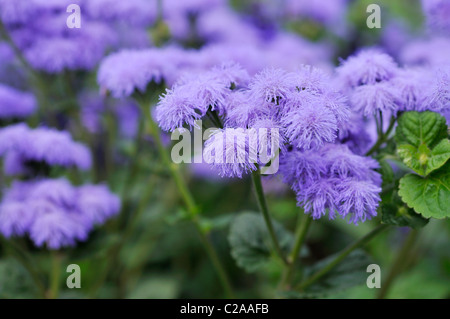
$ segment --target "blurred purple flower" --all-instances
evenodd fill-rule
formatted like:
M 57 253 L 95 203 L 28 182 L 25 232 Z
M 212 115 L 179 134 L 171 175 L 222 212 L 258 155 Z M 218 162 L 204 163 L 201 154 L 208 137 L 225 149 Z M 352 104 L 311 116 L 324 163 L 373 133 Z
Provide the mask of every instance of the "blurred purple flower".
M 19 91 L 11 87 L 1 84 L 0 85 L 0 118 L 4 118 L 8 119 L 13 118 L 24 118 L 32 114 L 36 110 L 37 104 L 36 100 L 33 94 Z

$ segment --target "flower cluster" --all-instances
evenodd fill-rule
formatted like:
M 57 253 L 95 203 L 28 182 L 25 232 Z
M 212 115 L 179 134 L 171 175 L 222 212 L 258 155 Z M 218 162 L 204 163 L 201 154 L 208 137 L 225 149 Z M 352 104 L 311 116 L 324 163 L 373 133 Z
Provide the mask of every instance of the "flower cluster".
M 4 170 L 7 175 L 29 174 L 33 174 L 35 169 L 40 165 L 49 166 L 76 167 L 81 170 L 88 170 L 91 166 L 91 155 L 89 149 L 81 143 L 74 142 L 68 133 L 49 128 L 42 127 L 33 129 L 21 123 L 0 129 L 0 155 L 4 156 Z
M 317 151 L 306 151 L 294 150 L 283 154 L 281 159 L 280 170 L 285 182 L 290 185 L 296 193 L 298 202 L 315 220 L 328 213 L 330 219 L 334 219 L 338 215 L 356 224 L 376 216 L 376 212 L 380 199 L 379 195 L 381 183 L 381 176 L 373 170 L 379 167 L 375 160 L 352 153 L 346 145 L 330 144 Z
M 73 186 L 65 179 L 44 179 L 25 182 L 15 181 L 9 190 L 5 192 L 0 207 L 0 231 L 3 236 L 7 237 L 28 235 L 36 246 L 54 250 L 75 245 L 76 241 L 83 241 L 87 239 L 89 233 L 95 225 L 101 224 L 118 213 L 120 208 L 120 201 L 118 197 L 110 192 L 105 185 L 86 185 L 77 187 Z
M 212 115 L 214 111 L 225 127 L 214 131 L 205 143 L 203 157 L 221 176 L 242 178 L 244 174 L 252 172 L 280 155 L 282 164 L 280 170 L 285 182 L 292 187 L 297 196 L 298 203 L 315 219 L 322 217 L 328 212 L 330 218 L 335 218 L 336 214 L 356 224 L 376 216 L 381 182 L 381 176 L 374 171 L 379 167 L 375 160 L 355 154 L 350 149 L 351 134 L 357 135 L 350 122 L 353 116 L 345 96 L 331 85 L 330 76 L 322 70 L 305 65 L 292 72 L 271 68 L 264 69 L 249 80 L 238 81 L 238 68 L 229 69 L 234 76 L 227 77 L 215 68 L 194 78 L 190 77 L 184 79 L 162 96 L 157 108 L 157 119 L 162 129 L 172 131 L 185 125 L 191 128 L 197 125 L 195 121 Z M 378 64 L 368 70 L 359 70 L 358 79 L 347 79 L 352 86 L 377 84 L 381 80 L 393 76 L 398 69 L 389 56 L 374 57 Z M 259 129 L 271 130 L 267 139 L 257 133 Z M 263 149 L 270 155 L 267 161 L 259 160 Z M 347 139 L 347 145 L 339 143 L 344 135 Z M 275 138 L 279 143 L 273 144 Z

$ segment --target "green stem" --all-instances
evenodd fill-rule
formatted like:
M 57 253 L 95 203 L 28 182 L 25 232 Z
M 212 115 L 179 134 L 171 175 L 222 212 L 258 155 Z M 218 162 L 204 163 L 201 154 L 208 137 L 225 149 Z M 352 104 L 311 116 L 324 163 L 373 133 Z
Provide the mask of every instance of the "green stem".
M 153 137 L 162 161 L 165 166 L 169 168 L 170 175 L 174 181 L 181 196 L 185 204 L 190 219 L 193 223 L 200 237 L 202 243 L 211 260 L 223 287 L 228 298 L 233 298 L 233 294 L 229 280 L 224 268 L 219 259 L 217 253 L 207 237 L 206 231 L 202 228 L 198 216 L 199 210 L 189 190 L 182 177 L 177 165 L 172 162 L 166 149 L 162 142 L 159 129 L 157 125 L 154 121 L 150 113 L 150 107 L 144 103 L 140 103 L 143 112 L 147 123 L 149 131 Z
M 353 243 L 339 253 L 329 264 L 312 275 L 300 284 L 298 287 L 299 290 L 303 290 L 305 289 L 325 275 L 346 258 L 351 252 L 358 248 L 365 246 L 366 244 L 380 233 L 389 227 L 388 225 L 379 225 L 379 226 L 363 237 Z
M 50 280 L 50 285 L 48 297 L 50 299 L 57 299 L 58 297 L 60 285 L 62 257 L 55 251 L 51 251 L 51 259 Z
M 289 264 L 287 268 L 284 272 L 280 284 L 281 289 L 285 288 L 289 288 L 288 286 L 292 279 L 295 272 L 296 266 L 300 253 L 302 247 L 304 243 L 307 233 L 312 221 L 311 217 L 303 213 L 303 217 L 299 216 L 298 218 L 299 220 L 298 225 L 296 231 L 294 242 L 294 246 L 288 258 L 288 262 Z
M 378 299 L 383 299 L 386 297 L 389 290 L 396 278 L 402 271 L 405 267 L 408 261 L 408 256 L 418 237 L 418 231 L 413 229 L 410 232 L 404 242 L 397 255 L 385 281 L 382 285 L 377 296 Z
M 287 261 L 281 248 L 275 232 L 271 218 L 268 209 L 261 181 L 261 175 L 258 167 L 257 170 L 252 173 L 252 178 L 254 186 L 255 192 L 259 207 L 263 215 L 272 243 L 274 249 L 276 253 L 285 265 L 288 265 L 288 261 Z
M 385 133 L 383 134 L 379 134 L 378 138 L 376 142 L 373 146 L 365 155 L 366 156 L 368 156 L 376 152 L 383 143 L 387 141 L 391 132 L 394 127 L 396 120 L 397 119 L 393 116 L 392 116 L 388 127 Z

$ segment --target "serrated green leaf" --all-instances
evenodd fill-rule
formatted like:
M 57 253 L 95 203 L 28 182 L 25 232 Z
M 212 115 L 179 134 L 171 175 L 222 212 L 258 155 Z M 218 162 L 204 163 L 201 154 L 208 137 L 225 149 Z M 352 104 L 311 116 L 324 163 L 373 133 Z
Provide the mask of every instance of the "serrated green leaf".
M 450 160 L 450 140 L 446 139 L 443 139 L 434 147 L 431 153 L 431 157 L 428 162 L 425 174 L 427 175 L 433 171 L 440 168 L 441 167 L 446 163 L 449 158 Z
M 239 266 L 249 272 L 253 272 L 261 268 L 269 259 L 271 255 L 271 247 L 270 237 L 261 214 L 248 212 L 241 214 L 235 218 L 231 225 L 229 236 L 229 240 L 231 248 L 231 254 Z M 274 221 L 274 228 L 281 247 L 285 252 L 289 251 L 293 237 L 291 233 L 286 230 L 282 225 Z
M 448 164 L 433 172 L 426 177 L 422 177 L 415 174 L 409 174 L 405 176 L 400 180 L 399 195 L 406 204 L 420 214 L 427 218 L 431 218 L 431 217 L 439 219 L 450 216 L 450 162 Z
M 413 209 L 406 207 L 403 205 L 400 206 L 392 203 L 382 204 L 382 223 L 402 227 L 407 226 L 416 229 L 423 227 L 427 224 L 429 220 L 424 218 L 420 215 L 416 213 Z
M 447 137 L 447 130 L 446 121 L 444 117 L 437 113 L 428 111 L 424 112 L 409 111 L 401 115 L 398 120 L 398 126 L 396 130 L 395 139 L 398 145 L 405 144 L 409 144 L 414 146 L 417 148 L 422 144 L 426 145 L 430 149 L 439 143 L 442 139 Z
M 322 297 L 326 295 L 347 289 L 354 286 L 365 284 L 368 274 L 366 271 L 368 265 L 372 264 L 372 259 L 362 250 L 355 250 L 350 254 L 340 263 L 328 273 L 308 288 L 305 292 L 301 293 L 302 298 L 313 298 Z M 337 256 L 333 255 L 305 269 L 305 278 L 307 278 L 329 264 Z
M 406 165 L 420 175 L 426 176 L 435 170 L 443 166 L 450 157 L 450 143 L 447 138 L 445 118 L 436 113 L 430 112 L 407 112 L 400 117 L 398 126 L 395 137 L 398 144 L 397 151 L 398 154 Z

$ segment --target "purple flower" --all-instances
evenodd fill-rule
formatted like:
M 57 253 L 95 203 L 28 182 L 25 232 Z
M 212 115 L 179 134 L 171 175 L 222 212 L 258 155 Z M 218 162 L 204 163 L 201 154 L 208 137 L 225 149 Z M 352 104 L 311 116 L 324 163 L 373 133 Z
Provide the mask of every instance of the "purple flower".
M 26 117 L 30 115 L 35 111 L 37 103 L 35 97 L 30 93 L 22 92 L 8 86 L 0 84 L 0 118 L 22 118 Z
M 367 219 L 369 220 L 377 215 L 377 209 L 378 205 L 381 200 L 379 194 L 381 192 L 381 188 L 368 181 L 363 181 L 351 178 L 349 179 L 345 179 L 340 182 L 337 187 L 338 194 L 337 198 L 339 214 L 344 218 L 350 215 L 349 222 L 356 224 L 360 221 L 363 222 Z
M 18 173 L 16 168 L 25 167 L 28 162 L 43 162 L 49 165 L 56 165 L 66 167 L 70 167 L 74 166 L 82 170 L 88 170 L 91 166 L 91 155 L 89 149 L 82 144 L 73 141 L 68 133 L 48 128 L 43 127 L 35 129 L 31 129 L 22 124 L 17 124 L 0 130 L 0 140 L 5 140 L 4 145 L 0 144 L 0 154 L 6 154 L 7 156 L 12 153 L 17 162 L 10 171 L 5 167 L 5 174 L 14 174 Z M 25 170 L 20 173 L 27 173 Z
M 86 240 L 94 225 L 103 223 L 108 219 L 117 214 L 120 209 L 120 200 L 104 186 L 86 185 L 77 188 L 73 186 L 65 179 L 46 179 L 24 182 L 15 181 L 6 193 L 0 206 L 0 232 L 7 237 L 28 235 L 37 247 L 44 246 L 48 249 L 58 249 L 69 246 L 74 246 L 76 242 Z
M 251 130 L 240 128 L 227 128 L 223 130 L 216 130 L 213 135 L 209 137 L 205 144 L 203 152 L 203 159 L 209 164 L 223 177 L 237 177 L 242 178 L 243 174 L 249 173 L 256 170 L 257 157 L 258 147 L 256 130 Z
M 186 123 L 190 128 L 197 127 L 196 121 L 202 118 L 207 113 L 207 105 L 198 105 L 198 100 L 194 98 L 193 94 L 189 89 L 189 87 L 183 86 L 176 86 L 172 89 L 167 89 L 165 94 L 162 95 L 156 109 L 156 120 L 163 131 L 174 131 L 175 129 L 183 127 Z
M 111 22 L 117 21 L 124 22 L 128 25 L 141 26 L 150 26 L 155 22 L 157 14 L 157 1 L 135 0 L 120 1 L 112 0 L 89 0 L 84 2 L 82 7 L 91 18 Z
M 397 91 L 390 82 L 381 82 L 377 83 L 364 85 L 355 88 L 352 92 L 350 97 L 350 101 L 355 110 L 362 113 L 366 116 L 371 115 L 379 111 L 393 111 L 397 110 L 400 104 L 400 98 Z
M 121 204 L 120 199 L 115 195 L 111 193 L 105 185 L 86 185 L 79 187 L 76 191 L 76 198 L 78 198 L 77 208 L 94 224 L 103 224 L 108 219 L 114 216 L 119 212 Z
M 441 31 L 450 32 L 450 3 L 446 0 L 422 0 L 422 5 L 426 15 L 427 21 L 429 26 L 435 30 Z
M 334 219 L 337 213 L 344 218 L 350 215 L 350 222 L 364 221 L 376 215 L 376 209 L 380 200 L 379 196 L 381 181 L 381 175 L 373 170 L 378 168 L 378 163 L 372 159 L 354 154 L 344 145 L 329 144 L 321 149 L 304 151 L 295 150 L 281 154 L 280 172 L 283 176 L 285 182 L 289 184 L 296 194 L 298 205 L 304 207 L 306 213 L 311 214 L 314 219 L 318 219 L 328 213 L 330 219 Z
M 430 85 L 425 88 L 425 97 L 423 103 L 423 109 L 437 112 L 441 112 L 450 108 L 450 66 L 446 69 L 442 68 L 434 72 Z
M 450 39 L 447 37 L 434 37 L 430 39 L 420 39 L 412 42 L 405 46 L 402 51 L 400 55 L 400 60 L 404 63 L 409 66 L 416 65 L 427 67 L 432 66 L 440 66 L 443 64 L 449 64 L 450 60 L 448 54 L 447 54 L 450 50 Z
M 293 150 L 289 152 L 284 152 L 280 158 L 280 172 L 283 176 L 283 181 L 289 185 L 297 192 L 309 186 L 319 179 L 327 173 L 327 163 L 319 152 L 310 150 L 306 151 Z
M 86 240 L 91 227 L 87 228 L 78 219 L 75 213 L 68 212 L 64 209 L 50 202 L 43 200 L 37 200 L 30 203 L 29 202 L 30 208 L 35 216 L 35 220 L 30 227 L 29 232 L 30 237 L 38 248 L 46 245 L 47 249 L 55 250 L 69 246 L 74 246 L 77 240 L 82 241 Z
M 354 88 L 362 85 L 375 84 L 378 82 L 392 79 L 397 74 L 398 68 L 393 59 L 388 55 L 377 50 L 371 49 L 367 49 L 362 51 L 342 62 L 340 66 L 336 69 L 339 79 L 345 89 Z
M 299 205 L 303 205 L 306 214 L 311 214 L 313 219 L 318 219 L 325 215 L 328 210 L 329 219 L 334 219 L 336 214 L 335 213 L 335 202 L 338 195 L 335 185 L 338 180 L 332 179 L 319 179 L 318 181 L 307 185 L 307 188 L 297 193 L 297 200 Z
M 249 85 L 251 93 L 254 97 L 263 101 L 270 102 L 277 102 L 278 100 L 286 98 L 289 92 L 294 88 L 294 84 L 292 80 L 287 72 L 281 69 L 267 68 L 257 74 Z
M 120 98 L 130 96 L 136 90 L 142 93 L 146 91 L 147 85 L 151 82 L 160 83 L 167 78 L 171 77 L 170 73 L 176 73 L 177 63 L 171 60 L 171 57 L 165 49 L 147 49 L 145 50 L 124 50 L 110 55 L 103 60 L 99 68 L 97 80 L 101 88 L 110 91 L 115 98 Z
M 288 141 L 296 147 L 304 149 L 317 148 L 327 143 L 333 142 L 335 140 L 338 127 L 336 118 L 333 113 L 324 106 L 311 103 L 294 110 L 285 113 L 279 122 L 284 128 L 284 135 L 287 137 Z
M 29 207 L 25 203 L 15 202 L 9 202 L 5 201 L 4 203 L 0 204 L 0 231 L 5 238 L 9 238 L 14 235 L 21 236 L 25 235 L 28 230 L 34 219 L 33 214 Z
M 225 108 L 227 109 L 226 120 L 226 125 L 232 127 L 239 127 L 246 128 L 250 126 L 259 119 L 263 118 L 267 118 L 270 114 L 271 110 L 270 109 L 271 106 L 269 102 L 263 102 L 257 103 L 254 98 L 250 96 L 249 91 L 235 91 L 230 94 L 226 97 L 225 104 Z

